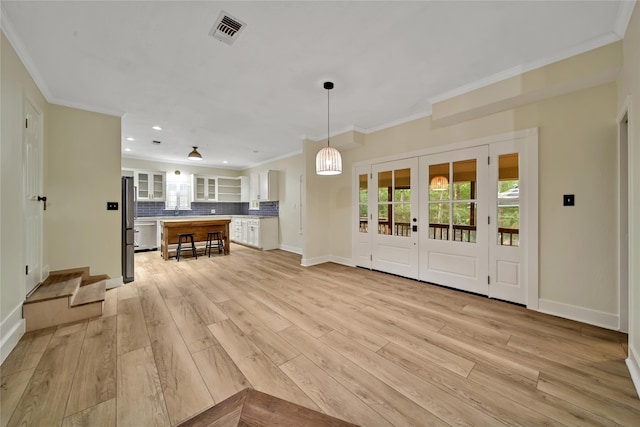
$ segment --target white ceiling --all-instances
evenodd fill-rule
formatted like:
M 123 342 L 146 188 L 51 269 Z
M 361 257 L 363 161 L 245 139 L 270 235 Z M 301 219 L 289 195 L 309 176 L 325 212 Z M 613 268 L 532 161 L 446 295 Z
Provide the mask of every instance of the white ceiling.
M 331 134 L 354 128 L 365 132 L 411 118 L 430 114 L 431 102 L 622 38 L 635 2 L 615 1 L 408 1 L 290 1 L 217 2 L 213 1 L 2 1 L 2 27 L 49 102 L 122 116 L 122 139 L 123 156 L 184 163 L 191 146 L 198 146 L 206 165 L 239 169 L 302 151 L 302 138 L 326 138 L 327 116 L 327 95 L 321 84 L 329 79 L 336 84 L 331 94 Z M 232 47 L 207 36 L 221 9 L 248 24 Z M 162 131 L 151 130 L 152 125 L 162 126 Z M 152 145 L 151 140 L 162 140 L 162 145 Z

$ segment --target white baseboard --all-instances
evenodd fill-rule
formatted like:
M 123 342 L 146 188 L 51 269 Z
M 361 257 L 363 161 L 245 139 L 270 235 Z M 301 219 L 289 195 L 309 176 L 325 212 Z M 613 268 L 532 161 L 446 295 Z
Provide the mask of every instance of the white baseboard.
M 303 258 L 301 262 L 301 266 L 307 267 L 324 263 L 328 262 L 332 262 L 348 266 L 354 267 L 355 265 L 352 260 L 353 259 L 341 257 L 333 255 L 328 255 L 309 259 Z
M 634 350 L 632 345 L 629 345 L 628 350 L 629 354 L 626 360 L 626 364 L 628 368 L 638 396 L 640 396 L 640 354 Z
M 571 305 L 543 299 L 539 299 L 539 306 L 537 311 L 597 326 L 613 330 L 619 330 L 619 316 L 615 314 L 607 313 L 582 307 Z
M 279 249 L 290 252 L 295 253 L 299 255 L 303 255 L 303 251 L 302 248 L 293 247 L 293 246 L 284 245 L 280 245 Z
M 25 332 L 26 328 L 26 324 L 22 316 L 22 304 L 19 304 L 7 317 L 0 325 L 0 364 L 4 362 L 6 358 L 15 347 Z
M 106 289 L 111 289 L 123 286 L 124 282 L 123 283 L 123 278 L 121 275 L 120 277 L 107 279 L 106 284 Z
M 324 263 L 329 262 L 333 261 L 332 260 L 330 255 L 326 255 L 324 256 L 312 258 L 302 258 L 301 262 L 301 266 L 307 267 Z

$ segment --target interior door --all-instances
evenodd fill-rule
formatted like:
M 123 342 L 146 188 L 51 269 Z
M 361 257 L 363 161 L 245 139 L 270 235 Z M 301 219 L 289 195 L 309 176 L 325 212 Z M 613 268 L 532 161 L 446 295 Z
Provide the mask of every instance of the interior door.
M 38 196 L 42 196 L 42 119 L 40 114 L 26 98 L 25 100 L 25 130 L 23 138 L 23 191 L 24 233 L 25 251 L 24 255 L 26 276 L 25 281 L 25 295 L 32 291 L 42 278 L 42 241 L 43 203 L 38 200 Z
M 488 224 L 487 188 L 488 180 L 488 146 L 481 146 L 420 157 L 420 195 L 421 199 L 420 212 L 420 280 L 481 294 L 488 295 Z
M 352 199 L 356 201 L 354 208 L 354 213 L 353 220 L 355 224 L 354 247 L 355 263 L 358 266 L 372 269 L 371 240 L 371 235 L 370 231 L 376 229 L 369 226 L 373 221 L 373 213 L 369 208 L 369 199 L 372 175 L 371 170 L 371 166 L 367 165 L 356 168 L 354 190 L 357 192 Z
M 369 194 L 370 221 L 368 226 L 370 231 L 372 252 L 371 268 L 407 277 L 417 279 L 419 274 L 418 235 L 418 192 L 413 189 L 417 186 L 418 158 L 409 159 L 373 165 L 371 169 L 371 187 L 374 191 Z
M 526 206 L 529 194 L 527 190 L 526 181 L 521 179 L 523 166 L 522 157 L 517 140 L 491 144 L 490 186 L 489 201 L 492 210 L 490 214 L 492 219 L 489 235 L 489 271 L 491 278 L 489 289 L 489 297 L 523 304 L 527 304 L 527 291 L 525 274 L 524 251 L 527 229 L 526 225 L 527 213 L 522 207 Z

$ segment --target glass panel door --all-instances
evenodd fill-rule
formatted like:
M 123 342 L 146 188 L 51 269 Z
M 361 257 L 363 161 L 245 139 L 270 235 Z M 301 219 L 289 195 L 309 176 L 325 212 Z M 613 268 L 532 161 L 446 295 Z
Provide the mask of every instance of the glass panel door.
M 418 275 L 418 254 L 417 235 L 418 225 L 417 220 L 418 204 L 414 187 L 417 183 L 418 158 L 398 161 L 380 164 L 372 166 L 373 186 L 377 193 L 374 200 L 370 201 L 371 209 L 375 210 L 377 231 L 372 237 L 372 268 L 416 279 Z

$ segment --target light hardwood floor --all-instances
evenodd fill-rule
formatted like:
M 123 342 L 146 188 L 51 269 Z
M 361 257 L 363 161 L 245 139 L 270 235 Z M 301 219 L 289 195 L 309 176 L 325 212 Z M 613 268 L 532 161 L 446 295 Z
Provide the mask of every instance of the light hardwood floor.
M 103 317 L 26 334 L 1 368 L 1 425 L 75 426 L 79 425 L 172 426 L 249 387 L 363 426 L 490 425 L 640 425 L 640 404 L 625 364 L 626 335 L 530 311 L 513 305 L 368 270 L 329 264 L 300 268 L 300 256 L 282 251 L 261 252 L 235 245 L 231 255 L 163 262 L 158 252 L 136 253 L 136 281 L 108 293 Z

